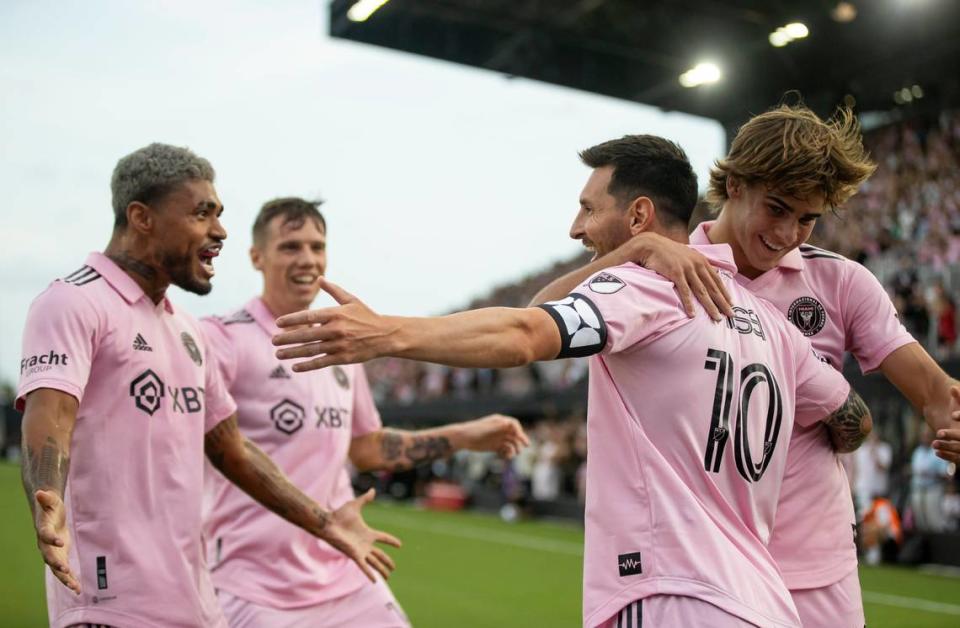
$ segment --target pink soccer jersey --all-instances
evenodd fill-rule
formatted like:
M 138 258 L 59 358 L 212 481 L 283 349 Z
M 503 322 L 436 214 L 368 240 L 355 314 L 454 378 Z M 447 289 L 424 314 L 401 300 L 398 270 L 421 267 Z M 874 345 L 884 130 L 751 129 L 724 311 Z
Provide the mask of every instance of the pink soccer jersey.
M 830 252 L 806 244 L 784 256 L 778 266 L 753 280 L 737 274 L 738 283 L 774 305 L 810 340 L 816 350 L 837 369 L 841 369 L 845 351 L 852 352 L 864 372 L 875 370 L 892 351 L 915 341 L 899 321 L 894 307 L 879 281 L 864 266 Z M 790 589 L 814 588 L 836 583 L 857 567 L 854 533 L 855 515 L 848 479 L 838 456 L 833 451 L 823 425 L 798 426 L 794 428 L 774 531 L 769 547 Z M 691 235 L 692 244 L 709 244 L 708 232 L 713 223 L 702 223 Z
M 263 301 L 257 297 L 229 317 L 202 320 L 224 380 L 237 403 L 240 430 L 267 453 L 296 485 L 326 508 L 336 509 L 354 497 L 346 466 L 351 439 L 382 428 L 362 365 L 353 365 L 295 374 L 278 360 L 270 338 L 280 331 Z M 337 550 L 261 507 L 208 466 L 205 534 L 215 587 L 259 605 L 284 609 L 315 605 L 352 593 L 368 581 L 356 565 Z
M 686 318 L 672 283 L 631 263 L 594 275 L 566 299 L 541 306 L 556 320 L 564 342 L 561 356 L 601 354 L 590 359 L 583 626 L 598 626 L 634 600 L 660 594 L 688 596 L 704 600 L 746 621 L 765 626 L 799 626 L 799 617 L 766 545 L 774 519 L 790 434 L 795 422 L 809 426 L 842 406 L 850 388 L 837 372 L 821 362 L 799 332 L 786 323 L 780 313 L 735 283 L 731 249 L 725 245 L 698 247 L 717 266 L 735 302 L 736 318 L 716 324 L 702 311 L 693 319 Z
M 79 407 L 71 444 L 71 462 L 65 497 L 71 539 L 70 564 L 80 581 L 83 593 L 77 597 L 47 571 L 46 586 L 50 623 L 55 628 L 81 623 L 162 628 L 226 625 L 211 585 L 202 549 L 201 516 L 205 433 L 236 410 L 215 369 L 210 367 L 199 323 L 165 299 L 156 306 L 130 277 L 103 254 L 92 253 L 83 268 L 51 284 L 31 305 L 25 329 L 17 407 L 22 410 L 26 394 L 41 388 L 58 389 L 79 399 Z

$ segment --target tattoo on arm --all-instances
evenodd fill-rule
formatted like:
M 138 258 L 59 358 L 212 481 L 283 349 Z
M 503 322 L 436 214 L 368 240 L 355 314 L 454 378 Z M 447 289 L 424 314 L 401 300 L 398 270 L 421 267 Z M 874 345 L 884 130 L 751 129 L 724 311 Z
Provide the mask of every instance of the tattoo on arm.
M 63 498 L 69 471 L 69 456 L 63 452 L 58 442 L 53 437 L 47 436 L 39 452 L 31 445 L 26 445 L 26 454 L 21 467 L 22 481 L 32 512 L 36 506 L 33 495 L 38 490 L 49 490 L 55 492 Z
M 395 430 L 384 430 L 381 442 L 381 454 L 386 467 L 396 471 L 404 470 L 442 458 L 448 457 L 452 452 L 452 447 L 447 437 L 419 435 L 413 432 L 407 432 Z
M 329 523 L 330 514 L 290 482 L 278 466 L 255 444 L 240 434 L 235 417 L 224 421 L 208 432 L 205 439 L 205 450 L 210 461 L 226 477 L 262 505 L 283 518 L 317 536 Z M 229 455 L 231 448 L 236 448 L 239 444 L 242 449 L 241 455 Z
M 869 411 L 863 399 L 852 389 L 845 403 L 824 421 L 829 432 L 835 450 L 840 453 L 848 453 L 857 449 L 864 441 L 872 429 L 872 419 Z

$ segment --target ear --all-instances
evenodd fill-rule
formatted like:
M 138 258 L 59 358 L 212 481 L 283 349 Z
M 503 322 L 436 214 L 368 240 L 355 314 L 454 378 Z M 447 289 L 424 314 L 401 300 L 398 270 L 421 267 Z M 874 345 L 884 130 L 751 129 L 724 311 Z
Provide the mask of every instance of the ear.
M 738 178 L 732 175 L 727 175 L 726 181 L 726 185 L 725 185 L 728 198 L 735 199 L 740 198 L 744 188 L 743 182 Z
M 635 198 L 628 209 L 629 215 L 629 226 L 632 236 L 652 229 L 656 219 L 656 211 L 654 203 L 649 197 L 643 196 Z
M 258 271 L 262 271 L 263 269 L 262 255 L 260 249 L 256 245 L 252 245 L 249 250 L 250 259 L 254 269 Z
M 138 201 L 129 203 L 125 211 L 127 219 L 128 227 L 139 233 L 150 233 L 156 228 L 156 217 L 153 209 L 147 205 Z

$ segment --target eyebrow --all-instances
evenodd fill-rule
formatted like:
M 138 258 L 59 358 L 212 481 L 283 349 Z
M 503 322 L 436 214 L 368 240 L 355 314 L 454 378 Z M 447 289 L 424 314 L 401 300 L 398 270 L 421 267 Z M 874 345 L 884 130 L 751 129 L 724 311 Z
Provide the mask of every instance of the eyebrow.
M 793 207 L 782 198 L 772 194 L 768 194 L 767 199 L 777 205 L 782 209 L 788 210 L 792 213 L 797 213 L 795 208 Z M 799 217 L 801 220 L 804 219 L 818 218 L 822 216 L 822 213 L 813 212 L 809 212 Z
M 207 200 L 201 200 L 197 205 L 195 209 L 203 209 L 214 210 L 219 209 L 222 211 L 225 207 L 213 201 Z

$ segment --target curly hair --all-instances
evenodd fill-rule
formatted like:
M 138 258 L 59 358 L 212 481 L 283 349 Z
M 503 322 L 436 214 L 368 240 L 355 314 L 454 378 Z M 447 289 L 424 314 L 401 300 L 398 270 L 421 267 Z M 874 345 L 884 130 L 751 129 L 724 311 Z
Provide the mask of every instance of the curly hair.
M 804 105 L 782 105 L 752 118 L 739 129 L 727 157 L 717 160 L 711 171 L 706 198 L 711 205 L 720 208 L 727 199 L 727 179 L 732 176 L 747 184 L 762 183 L 772 190 L 797 198 L 823 197 L 828 208 L 837 208 L 857 192 L 858 188 L 875 171 L 876 166 L 863 146 L 859 122 L 849 108 L 839 108 L 829 120 L 823 120 Z
M 203 180 L 214 182 L 215 172 L 208 160 L 198 156 L 188 149 L 160 143 L 152 143 L 125 156 L 118 161 L 111 178 L 112 205 L 115 216 L 114 228 L 121 228 L 127 225 L 126 209 L 130 203 L 137 202 L 148 204 L 156 201 L 183 183 L 190 180 Z

